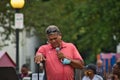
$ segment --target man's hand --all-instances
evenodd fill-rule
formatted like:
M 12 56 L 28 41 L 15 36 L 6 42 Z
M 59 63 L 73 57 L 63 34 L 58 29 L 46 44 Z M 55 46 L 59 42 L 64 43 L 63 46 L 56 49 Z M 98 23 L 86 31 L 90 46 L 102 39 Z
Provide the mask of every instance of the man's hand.
M 39 64 L 41 62 L 45 60 L 46 60 L 44 56 L 40 53 L 41 54 L 36 55 L 34 58 L 35 63 Z
M 58 58 L 61 60 L 63 60 L 65 57 L 63 53 L 59 52 L 60 53 L 57 53 Z

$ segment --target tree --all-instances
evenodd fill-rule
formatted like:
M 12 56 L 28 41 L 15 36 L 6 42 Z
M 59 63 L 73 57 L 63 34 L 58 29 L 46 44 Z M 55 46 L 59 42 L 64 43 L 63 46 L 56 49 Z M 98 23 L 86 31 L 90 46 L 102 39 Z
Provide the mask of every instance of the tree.
M 30 23 L 26 25 L 33 24 L 31 25 L 36 26 L 36 29 L 40 31 L 44 31 L 45 26 L 49 25 L 50 24 L 57 24 L 62 30 L 64 36 L 64 40 L 72 42 L 76 45 L 84 57 L 86 59 L 87 59 L 86 63 L 93 62 L 94 62 L 95 59 L 97 54 L 101 52 L 115 52 L 116 48 L 116 46 L 119 42 L 120 41 L 119 32 L 119 24 L 120 22 L 119 17 L 119 13 L 120 5 L 119 7 L 120 2 L 116 0 L 116 1 L 111 0 L 107 1 L 103 1 L 97 0 L 98 1 L 89 0 L 85 1 L 75 0 L 63 1 L 65 0 L 58 1 L 54 0 L 44 1 L 39 1 L 39 0 L 31 4 L 33 8 L 31 12 L 35 12 L 37 14 L 34 16 L 32 16 Z M 27 9 L 29 10 L 32 8 L 29 6 L 30 9 Z M 27 13 L 29 11 L 26 11 L 26 12 Z M 40 10 L 39 12 L 37 11 Z M 36 22 L 31 22 L 34 21 Z M 43 34 L 42 32 L 41 35 Z M 108 5 L 109 3 L 109 7 Z M 27 15 L 29 15 L 28 13 Z M 26 21 L 28 21 L 27 19 Z
M 53 0 L 26 0 L 26 2 L 25 6 L 22 10 L 23 14 L 24 12 L 25 20 L 25 27 L 28 31 L 32 28 L 36 29 L 35 30 L 35 33 L 39 35 L 43 41 L 44 42 L 46 42 L 46 37 L 45 39 L 44 31 L 47 26 L 51 24 L 53 24 L 57 25 L 61 29 L 63 36 L 63 38 L 65 41 L 72 42 L 76 45 L 84 59 L 85 59 L 85 63 L 87 63 L 94 62 L 96 58 L 96 55 L 102 52 L 106 52 L 104 53 L 111 52 L 116 52 L 116 46 L 120 41 L 120 22 L 119 18 L 120 18 L 119 12 L 120 8 L 120 1 L 118 0 L 101 0 L 76 0 L 59 0 L 61 1 Z
M 1 35 L 0 41 L 3 41 L 1 42 L 0 43 L 0 48 L 3 46 L 7 46 L 8 44 L 7 45 L 6 40 L 9 40 L 14 39 L 9 36 L 10 35 L 14 35 L 14 29 L 10 27 L 14 26 L 13 25 L 13 23 L 14 15 L 13 17 L 14 11 L 12 11 L 9 3 L 9 0 L 0 0 L 0 7 L 1 5 L 0 12 L 0 37 Z

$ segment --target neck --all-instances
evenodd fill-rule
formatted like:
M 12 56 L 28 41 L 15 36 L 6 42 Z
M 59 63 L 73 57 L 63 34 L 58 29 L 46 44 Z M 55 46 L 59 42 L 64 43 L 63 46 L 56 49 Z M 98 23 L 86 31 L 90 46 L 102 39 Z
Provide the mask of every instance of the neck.
M 88 77 L 92 80 L 94 76 L 94 74 L 92 74 Z

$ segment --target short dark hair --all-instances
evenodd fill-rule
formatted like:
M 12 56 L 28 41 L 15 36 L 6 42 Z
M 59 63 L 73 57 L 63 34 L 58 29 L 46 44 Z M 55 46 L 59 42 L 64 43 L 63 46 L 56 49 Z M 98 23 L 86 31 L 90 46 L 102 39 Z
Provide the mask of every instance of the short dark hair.
M 22 67 L 29 68 L 27 64 L 23 64 Z
M 53 34 L 56 33 L 61 33 L 58 27 L 54 25 L 51 25 L 47 27 L 45 31 L 47 35 Z
M 89 64 L 86 66 L 86 70 L 90 69 L 91 70 L 95 73 L 93 74 L 96 74 L 96 65 L 94 64 Z

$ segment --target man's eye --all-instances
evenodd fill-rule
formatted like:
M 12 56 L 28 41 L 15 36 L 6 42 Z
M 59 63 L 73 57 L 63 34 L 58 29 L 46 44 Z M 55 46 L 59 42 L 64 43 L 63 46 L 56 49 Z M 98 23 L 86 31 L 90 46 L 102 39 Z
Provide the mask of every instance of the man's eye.
M 56 38 L 52 38 L 54 39 L 49 39 L 50 41 L 58 39 Z

